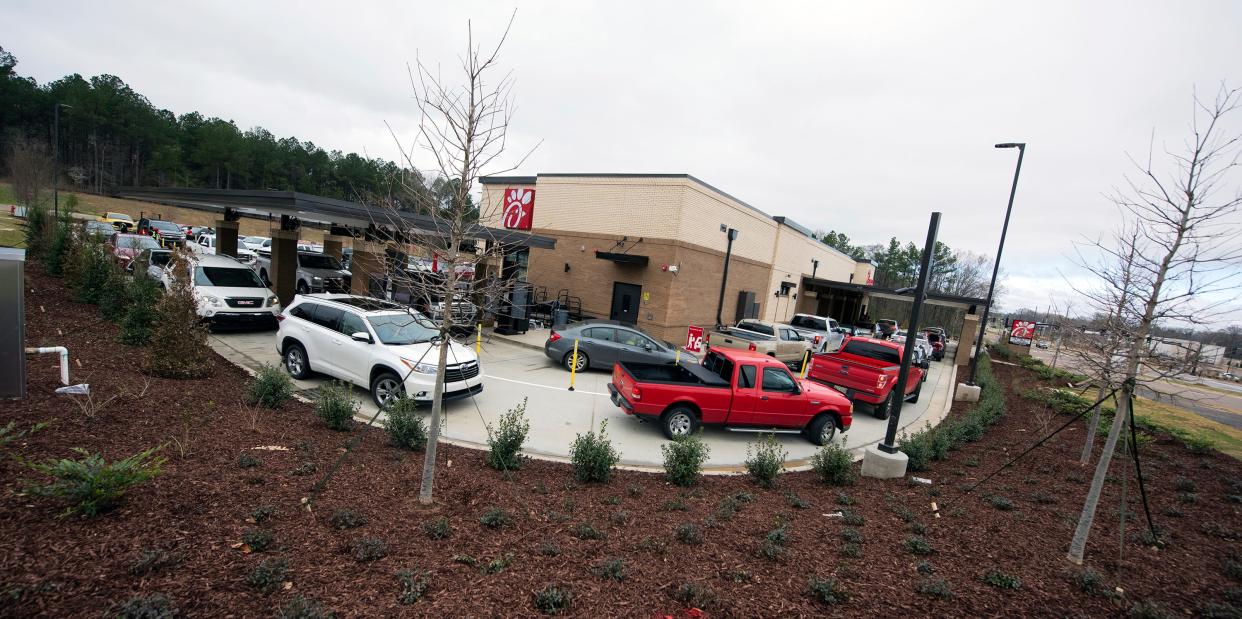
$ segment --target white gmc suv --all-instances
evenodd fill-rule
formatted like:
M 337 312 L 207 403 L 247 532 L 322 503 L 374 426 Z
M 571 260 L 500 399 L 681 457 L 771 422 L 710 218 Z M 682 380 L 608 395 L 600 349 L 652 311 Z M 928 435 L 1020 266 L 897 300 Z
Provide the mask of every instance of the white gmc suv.
M 423 315 L 402 305 L 369 297 L 341 294 L 310 294 L 297 296 L 278 318 L 277 347 L 287 371 L 295 378 L 307 378 L 313 370 L 369 389 L 376 404 L 382 408 L 403 393 L 424 404 L 432 400 L 438 360 L 438 328 Z M 448 400 L 472 396 L 483 389 L 481 367 L 473 350 L 450 340 L 443 398 Z

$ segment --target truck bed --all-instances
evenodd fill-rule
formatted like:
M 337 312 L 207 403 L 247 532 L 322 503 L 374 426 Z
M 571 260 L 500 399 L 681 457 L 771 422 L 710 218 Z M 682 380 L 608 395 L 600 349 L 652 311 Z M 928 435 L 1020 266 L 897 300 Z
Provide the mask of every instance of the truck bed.
M 722 329 L 715 332 L 734 338 L 750 341 L 771 341 L 775 339 L 775 336 L 755 332 L 743 329 L 732 328 L 730 329 Z
M 677 365 L 634 362 L 619 362 L 623 369 L 641 383 L 682 384 L 709 387 L 728 388 L 730 383 L 697 363 L 685 362 Z

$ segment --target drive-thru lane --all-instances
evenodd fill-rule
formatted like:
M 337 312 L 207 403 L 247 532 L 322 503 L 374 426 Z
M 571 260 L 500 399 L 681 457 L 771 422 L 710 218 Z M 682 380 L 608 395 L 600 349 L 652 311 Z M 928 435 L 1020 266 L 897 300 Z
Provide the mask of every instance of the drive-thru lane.
M 530 432 L 524 449 L 529 455 L 567 460 L 571 443 L 576 435 L 608 421 L 607 432 L 622 456 L 622 466 L 658 469 L 663 464 L 660 446 L 666 442 L 657 425 L 624 415 L 609 399 L 607 389 L 611 373 L 591 370 L 577 375 L 574 391 L 569 391 L 569 373 L 537 351 L 496 339 L 484 344 L 480 357 L 485 376 L 483 392 L 475 397 L 447 403 L 443 437 L 457 443 L 473 446 L 486 446 L 486 423 L 494 426 L 500 415 L 526 398 Z M 919 429 L 930 420 L 934 423 L 948 410 L 954 371 L 948 362 L 937 362 L 932 365 L 920 402 L 904 406 L 901 426 Z M 275 332 L 221 333 L 211 335 L 212 347 L 236 364 L 253 369 L 261 363 L 280 364 L 280 358 L 275 349 Z M 703 436 L 712 449 L 707 467 L 728 471 L 744 465 L 747 444 L 758 436 L 753 433 L 732 432 L 719 428 L 705 428 Z M 854 414 L 853 428 L 837 437 L 860 458 L 862 448 L 882 440 L 886 423 L 859 411 Z M 801 466 L 817 448 L 798 434 L 777 435 L 789 453 L 790 466 Z M 368 394 L 359 388 L 360 418 L 370 419 L 377 411 Z M 309 380 L 295 381 L 301 390 L 312 390 L 328 379 L 319 375 Z

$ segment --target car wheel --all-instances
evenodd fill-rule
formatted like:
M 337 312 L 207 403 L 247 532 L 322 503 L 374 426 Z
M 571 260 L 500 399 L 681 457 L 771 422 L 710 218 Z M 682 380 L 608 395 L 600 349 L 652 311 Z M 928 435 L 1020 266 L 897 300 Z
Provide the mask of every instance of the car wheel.
M 661 425 L 664 435 L 670 440 L 692 435 L 698 430 L 700 423 L 697 415 L 692 408 L 682 405 L 677 405 L 665 412 L 661 419 Z
M 303 295 L 308 294 L 309 290 L 308 286 L 303 282 L 298 282 L 296 289 L 296 294 Z
M 913 403 L 917 403 L 919 399 L 923 385 L 921 381 L 908 400 L 908 402 Z
M 889 396 L 883 401 L 874 407 L 873 414 L 874 417 L 881 420 L 887 420 L 890 416 L 893 405 L 894 396 L 894 392 L 890 392 Z
M 583 350 L 579 349 L 575 369 L 574 354 L 572 350 L 563 357 L 562 364 L 567 371 L 583 372 L 590 367 L 590 362 L 589 357 Z
M 308 378 L 311 374 L 308 357 L 303 346 L 297 343 L 292 343 L 286 347 L 284 354 L 284 364 L 287 371 L 293 378 L 300 379 Z
M 835 420 L 831 414 L 822 414 L 814 419 L 808 426 L 805 431 L 806 436 L 815 445 L 822 446 L 830 443 L 833 439 L 837 430 Z
M 383 372 L 378 375 L 372 380 L 371 387 L 371 392 L 373 400 L 378 407 L 382 409 L 386 408 L 391 403 L 404 395 L 405 391 L 400 377 L 391 372 Z

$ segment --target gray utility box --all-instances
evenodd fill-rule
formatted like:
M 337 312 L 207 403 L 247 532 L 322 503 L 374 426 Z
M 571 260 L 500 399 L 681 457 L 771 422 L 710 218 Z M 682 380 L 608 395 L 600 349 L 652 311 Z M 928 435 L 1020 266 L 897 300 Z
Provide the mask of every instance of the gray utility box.
M 0 248 L 0 398 L 11 399 L 21 399 L 25 397 L 26 371 L 24 320 L 24 272 L 25 250 L 12 248 Z

